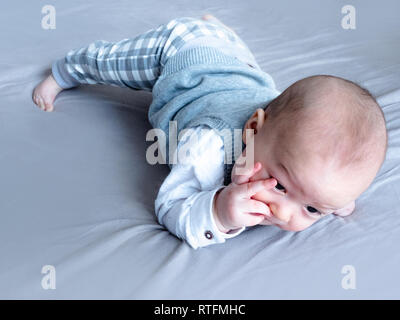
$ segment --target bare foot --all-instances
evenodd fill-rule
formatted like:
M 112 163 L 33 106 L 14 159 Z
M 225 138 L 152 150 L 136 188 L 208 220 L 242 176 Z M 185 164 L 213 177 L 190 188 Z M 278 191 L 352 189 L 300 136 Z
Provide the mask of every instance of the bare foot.
M 216 19 L 213 15 L 209 14 L 205 14 L 201 19 L 203 20 L 207 20 Z
M 51 74 L 47 78 L 37 85 L 33 91 L 32 98 L 35 104 L 40 107 L 41 110 L 48 111 L 53 111 L 54 107 L 53 103 L 56 97 L 63 89 L 59 86 Z
M 210 14 L 206 14 L 200 19 L 207 21 L 211 21 L 209 22 L 215 21 L 216 23 L 221 25 L 233 32 L 235 32 L 231 28 L 224 24 L 218 19 L 214 16 Z

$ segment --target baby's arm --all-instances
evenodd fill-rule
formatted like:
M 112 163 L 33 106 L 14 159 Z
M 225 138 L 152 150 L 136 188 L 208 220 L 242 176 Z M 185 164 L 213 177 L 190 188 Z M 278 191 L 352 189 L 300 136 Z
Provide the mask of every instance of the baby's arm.
M 155 202 L 155 209 L 159 223 L 165 226 L 171 233 L 184 240 L 192 247 L 196 248 L 224 242 L 227 238 L 231 238 L 241 233 L 245 228 L 240 228 L 228 234 L 221 232 L 215 222 L 213 214 L 213 202 L 215 193 L 223 187 L 224 173 L 224 151 L 222 139 L 213 131 L 204 127 L 197 127 L 194 134 L 201 134 L 201 138 L 190 146 L 190 157 L 186 163 L 182 163 L 178 157 L 178 163 L 173 166 L 171 171 L 161 186 Z M 180 141 L 178 145 L 178 153 L 183 144 Z M 211 164 L 210 159 L 217 159 Z M 185 135 L 181 141 L 185 141 Z
M 169 231 L 178 237 L 185 240 L 194 248 L 206 246 L 217 243 L 223 243 L 227 239 L 238 235 L 248 226 L 253 226 L 264 220 L 264 215 L 270 215 L 268 206 L 261 202 L 251 199 L 252 195 L 264 188 L 271 188 L 276 185 L 276 180 L 270 179 L 245 183 L 238 185 L 232 183 L 225 187 L 223 186 L 224 174 L 224 153 L 223 142 L 220 136 L 211 129 L 199 126 L 189 137 L 191 138 L 198 134 L 200 139 L 189 140 L 188 145 L 185 145 L 185 150 L 190 150 L 190 156 L 186 163 L 181 163 L 179 158 L 161 187 L 155 202 L 156 214 L 160 223 L 167 227 Z M 184 143 L 185 135 L 177 150 L 178 154 Z M 254 170 L 249 173 L 249 178 L 258 170 Z

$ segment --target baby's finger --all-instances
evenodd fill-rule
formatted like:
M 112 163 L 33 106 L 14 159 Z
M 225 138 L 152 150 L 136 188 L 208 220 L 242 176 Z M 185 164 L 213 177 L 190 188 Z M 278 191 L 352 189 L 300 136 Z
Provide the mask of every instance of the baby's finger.
M 255 181 L 240 185 L 239 188 L 239 194 L 245 198 L 247 199 L 250 198 L 257 193 L 262 190 L 268 190 L 274 188 L 277 183 L 277 182 L 274 178 L 270 178 L 268 179 Z
M 245 206 L 244 211 L 248 213 L 262 214 L 264 216 L 270 217 L 271 215 L 271 213 L 269 207 L 264 203 L 260 201 L 251 199 L 252 200 L 247 200 Z
M 260 162 L 256 162 L 252 167 L 248 169 L 240 168 L 240 170 L 235 166 L 232 172 L 232 182 L 236 184 L 240 184 L 247 183 L 252 176 L 259 171 L 262 167 L 262 166 Z M 238 172 L 239 173 L 241 174 L 239 176 Z
M 241 225 L 248 227 L 257 225 L 265 221 L 264 216 L 261 214 L 257 214 L 249 213 L 244 216 L 243 222 Z
M 343 208 L 337 210 L 333 213 L 336 215 L 344 217 L 349 215 L 354 211 L 355 207 L 355 202 L 353 201 L 347 205 Z

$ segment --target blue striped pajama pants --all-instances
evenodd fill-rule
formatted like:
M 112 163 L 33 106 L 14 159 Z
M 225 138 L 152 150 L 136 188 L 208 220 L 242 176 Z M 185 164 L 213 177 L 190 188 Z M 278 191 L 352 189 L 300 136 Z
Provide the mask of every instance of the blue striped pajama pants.
M 246 45 L 235 32 L 221 24 L 216 20 L 204 20 L 187 17 L 172 20 L 133 38 L 126 39 L 116 42 L 110 42 L 103 40 L 98 40 L 82 48 L 70 50 L 65 57 L 54 62 L 52 66 L 52 73 L 57 83 L 64 89 L 71 88 L 83 84 L 104 84 L 130 88 L 134 89 L 151 91 L 168 59 L 177 53 L 198 46 L 211 46 L 219 49 L 226 54 L 233 56 L 252 67 L 260 69 L 254 57 Z

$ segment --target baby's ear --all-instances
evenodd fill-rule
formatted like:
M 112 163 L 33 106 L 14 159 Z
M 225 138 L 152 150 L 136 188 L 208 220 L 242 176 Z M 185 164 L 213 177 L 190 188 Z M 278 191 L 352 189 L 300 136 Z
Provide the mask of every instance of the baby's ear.
M 355 201 L 353 201 L 344 207 L 334 212 L 334 214 L 339 216 L 344 217 L 349 215 L 354 211 L 355 205 Z

